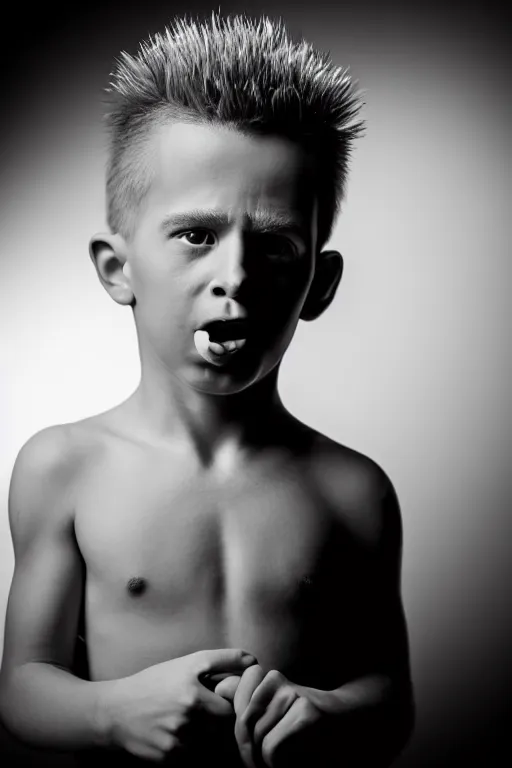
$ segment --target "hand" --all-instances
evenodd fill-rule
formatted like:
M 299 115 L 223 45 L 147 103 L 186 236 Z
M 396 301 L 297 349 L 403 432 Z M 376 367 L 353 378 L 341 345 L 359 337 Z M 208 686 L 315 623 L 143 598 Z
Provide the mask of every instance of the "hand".
M 232 716 L 233 708 L 230 703 L 203 685 L 200 678 L 221 673 L 241 673 L 257 660 L 240 650 L 231 649 L 201 651 L 152 666 L 128 677 L 113 681 L 107 699 L 103 702 L 109 723 L 110 743 L 126 750 L 137 757 L 158 761 L 162 760 L 168 753 L 176 751 L 187 745 L 187 734 L 205 715 L 223 717 Z
M 299 748 L 299 744 L 304 745 L 313 728 L 321 720 L 323 712 L 307 697 L 308 689 L 290 682 L 281 672 L 274 670 L 265 675 L 261 667 L 255 663 L 240 676 L 229 676 L 215 687 L 215 692 L 233 703 L 236 715 L 235 736 L 242 760 L 247 768 L 257 768 L 262 764 L 273 768 L 276 761 L 276 754 L 286 741 L 286 746 Z

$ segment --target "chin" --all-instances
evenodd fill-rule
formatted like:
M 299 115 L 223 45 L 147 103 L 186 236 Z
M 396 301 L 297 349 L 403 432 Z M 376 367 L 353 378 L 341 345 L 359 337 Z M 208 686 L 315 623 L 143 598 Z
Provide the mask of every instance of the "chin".
M 183 383 L 190 388 L 200 393 L 220 396 L 235 395 L 247 390 L 261 381 L 273 370 L 274 366 L 260 366 L 255 369 L 242 371 L 239 367 L 227 367 L 223 368 L 206 365 L 204 366 L 194 366 L 193 370 L 180 377 Z
M 257 377 L 247 379 L 233 376 L 226 372 L 211 371 L 202 369 L 199 373 L 194 376 L 188 376 L 185 382 L 188 387 L 200 393 L 211 395 L 232 395 L 237 394 L 251 387 L 258 379 Z

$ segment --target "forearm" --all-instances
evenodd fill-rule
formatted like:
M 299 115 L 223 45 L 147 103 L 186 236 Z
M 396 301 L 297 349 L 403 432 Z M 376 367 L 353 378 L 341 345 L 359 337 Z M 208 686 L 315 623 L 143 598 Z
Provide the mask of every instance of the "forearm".
M 113 681 L 97 682 L 85 681 L 60 668 L 47 663 L 31 662 L 23 665 L 3 676 L 0 689 L 0 716 L 5 725 L 17 738 L 38 747 L 60 750 L 69 750 L 108 745 L 109 735 L 104 703 L 113 685 Z
M 392 761 L 403 749 L 411 734 L 414 717 L 412 694 L 409 684 L 397 684 L 389 676 L 375 674 L 359 678 L 331 691 L 325 691 L 305 687 L 302 692 L 317 708 L 328 715 L 318 735 L 331 756 L 344 761 L 345 765 L 362 765 L 377 768 L 390 765 Z

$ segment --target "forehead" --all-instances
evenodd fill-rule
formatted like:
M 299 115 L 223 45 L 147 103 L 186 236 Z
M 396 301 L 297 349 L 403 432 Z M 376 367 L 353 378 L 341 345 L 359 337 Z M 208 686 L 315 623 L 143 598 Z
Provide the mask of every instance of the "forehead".
M 263 217 L 268 213 L 293 215 L 302 222 L 312 216 L 315 199 L 312 181 L 312 163 L 302 148 L 286 138 L 275 136 L 247 135 L 230 127 L 176 122 L 157 127 L 151 136 L 148 157 L 151 181 L 146 200 L 146 208 L 150 216 L 168 215 L 181 210 L 202 208 L 223 211 L 228 218 L 240 216 L 246 218 Z

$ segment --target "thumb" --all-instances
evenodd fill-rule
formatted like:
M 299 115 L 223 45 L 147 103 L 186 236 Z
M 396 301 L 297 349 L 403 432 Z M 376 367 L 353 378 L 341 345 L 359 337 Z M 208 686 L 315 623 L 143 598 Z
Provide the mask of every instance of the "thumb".
M 199 651 L 192 655 L 195 657 L 195 667 L 197 676 L 219 672 L 226 672 L 241 673 L 250 666 L 256 663 L 255 657 L 240 649 L 215 649 Z
M 226 678 L 217 684 L 214 691 L 216 694 L 222 697 L 231 702 L 233 702 L 234 698 L 240 679 L 240 675 L 234 675 Z

